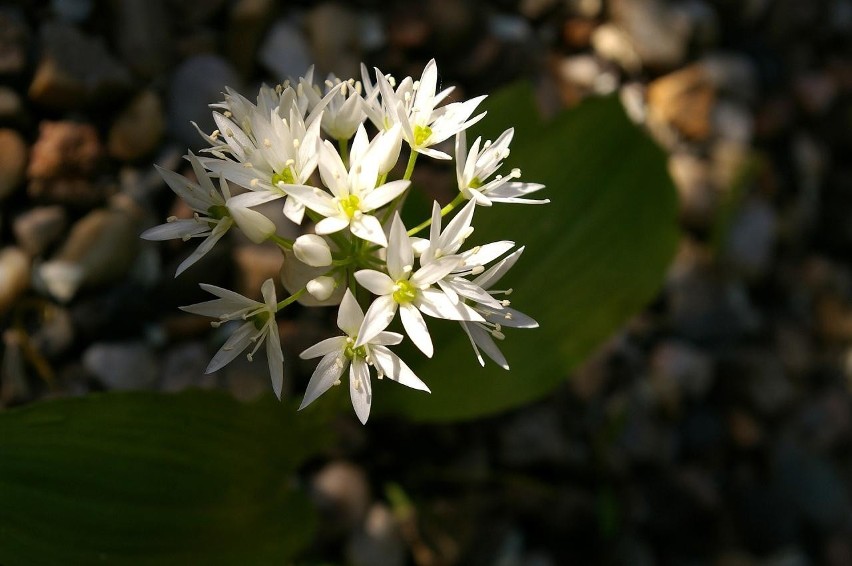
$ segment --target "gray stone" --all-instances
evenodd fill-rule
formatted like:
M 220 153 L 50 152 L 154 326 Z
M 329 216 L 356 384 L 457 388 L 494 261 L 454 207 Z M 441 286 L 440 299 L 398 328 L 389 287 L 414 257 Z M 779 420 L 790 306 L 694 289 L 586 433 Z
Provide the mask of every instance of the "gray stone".
M 741 273 L 750 279 L 758 278 L 765 275 L 770 266 L 773 256 L 777 225 L 776 214 L 774 208 L 762 198 L 754 197 L 744 201 L 739 208 L 729 229 L 725 249 L 725 255 L 729 262 Z
M 313 62 L 309 45 L 302 31 L 290 20 L 281 19 L 276 22 L 268 32 L 266 37 L 261 46 L 258 55 L 261 64 L 280 82 L 304 75 Z
M 63 207 L 58 205 L 35 207 L 18 216 L 13 222 L 13 231 L 18 245 L 32 257 L 36 257 L 42 255 L 50 245 L 54 244 L 65 231 L 68 223 L 67 213 Z
M 346 547 L 347 562 L 355 566 L 403 566 L 406 562 L 407 548 L 401 534 L 399 525 L 392 510 L 386 505 L 382 503 L 374 503 L 369 510 L 362 526 L 351 535 Z
M 130 341 L 128 342 L 100 342 L 92 344 L 83 353 L 83 363 L 86 369 L 90 372 L 108 389 L 119 390 L 128 390 L 149 389 L 155 384 L 159 371 L 157 360 L 153 351 L 142 341 Z
M 169 66 L 172 47 L 170 33 L 170 13 L 166 7 L 164 0 L 117 0 L 112 3 L 114 14 L 114 41 L 119 56 L 135 73 L 143 77 L 152 78 L 166 70 Z
M 25 290 L 29 288 L 31 276 L 31 262 L 29 256 L 18 247 L 8 246 L 0 249 L 0 314 L 5 314 L 14 304 L 16 300 Z

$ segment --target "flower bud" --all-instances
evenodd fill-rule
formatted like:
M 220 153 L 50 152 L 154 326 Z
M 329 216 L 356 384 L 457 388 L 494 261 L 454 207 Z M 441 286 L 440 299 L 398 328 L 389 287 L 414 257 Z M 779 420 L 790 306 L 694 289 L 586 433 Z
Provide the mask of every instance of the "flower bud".
M 388 130 L 380 132 L 374 141 L 373 146 L 370 151 L 379 164 L 379 174 L 383 175 L 389 172 L 397 163 L 401 149 L 402 139 L 402 131 L 401 126 L 397 123 Z
M 263 242 L 276 232 L 276 228 L 274 223 L 261 213 L 246 207 L 240 205 L 234 199 L 230 199 L 226 204 L 228 213 L 243 233 L 253 242 L 258 244 Z
M 307 292 L 319 301 L 324 301 L 330 297 L 334 291 L 337 285 L 335 279 L 329 276 L 321 276 L 309 281 L 306 286 Z
M 305 234 L 296 239 L 293 246 L 293 251 L 296 257 L 302 262 L 312 267 L 323 267 L 331 265 L 332 261 L 332 257 L 330 249 L 325 239 L 320 236 L 313 234 Z

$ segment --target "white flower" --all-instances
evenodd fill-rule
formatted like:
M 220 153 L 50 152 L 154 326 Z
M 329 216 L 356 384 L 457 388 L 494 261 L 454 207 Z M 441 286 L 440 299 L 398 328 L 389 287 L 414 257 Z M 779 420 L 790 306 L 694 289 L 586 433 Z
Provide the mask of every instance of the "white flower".
M 262 343 L 265 343 L 269 370 L 275 395 L 280 399 L 283 382 L 283 357 L 276 318 L 277 302 L 273 279 L 267 279 L 262 285 L 261 290 L 264 302 L 255 301 L 232 291 L 208 284 L 200 284 L 203 289 L 220 298 L 180 308 L 184 311 L 205 316 L 219 318 L 213 323 L 216 327 L 223 322 L 235 320 L 245 321 L 230 337 L 214 356 L 204 372 L 210 373 L 222 368 L 254 342 L 254 347 L 247 356 L 250 362 Z
M 464 277 L 480 275 L 485 270 L 484 266 L 510 250 L 515 244 L 511 241 L 498 241 L 475 247 L 459 254 L 459 249 L 473 230 L 471 224 L 476 202 L 470 201 L 452 220 L 447 226 L 445 230 L 441 231 L 441 209 L 437 202 L 433 202 L 432 220 L 429 239 L 421 254 L 420 260 L 422 265 L 426 265 L 448 255 L 457 254 L 461 259 L 457 267 L 436 283 L 453 302 L 458 302 L 460 297 L 499 309 L 502 305 L 479 286 Z
M 520 177 L 521 173 L 516 167 L 506 176 L 498 175 L 492 180 L 488 180 L 500 167 L 509 153 L 509 147 L 514 131 L 512 127 L 502 133 L 494 143 L 487 140 L 480 151 L 481 138 L 477 137 L 468 153 L 466 145 L 466 132 L 460 131 L 456 136 L 455 152 L 457 181 L 459 189 L 466 199 L 473 200 L 482 205 L 489 206 L 494 202 L 533 204 L 542 204 L 549 203 L 549 199 L 539 200 L 522 198 L 545 187 L 540 184 L 511 181 Z
M 296 257 L 304 263 L 312 267 L 323 267 L 331 265 L 332 261 L 332 256 L 330 248 L 324 238 L 315 234 L 305 234 L 298 237 L 293 244 L 293 251 Z
M 331 194 L 315 187 L 301 186 L 288 187 L 289 193 L 309 208 L 325 217 L 316 224 L 315 230 L 317 234 L 331 234 L 348 227 L 355 236 L 383 247 L 387 245 L 387 240 L 379 220 L 371 212 L 389 203 L 408 188 L 410 181 L 398 180 L 376 187 L 379 177 L 380 166 L 386 158 L 389 143 L 383 143 L 383 137 L 374 143 L 369 143 L 365 129 L 361 125 L 353 140 L 350 156 L 350 166 L 347 170 L 334 145 L 327 141 L 320 148 L 319 165 L 320 175 L 324 184 L 329 188 Z
M 388 79 L 376 68 L 377 86 L 371 84 L 363 66 L 362 75 L 367 92 L 366 111 L 371 120 L 378 129 L 388 129 L 394 124 L 401 124 L 402 133 L 412 150 L 439 159 L 451 159 L 449 155 L 431 147 L 449 138 L 480 120 L 485 114 L 484 112 L 472 118 L 470 117 L 485 96 L 480 96 L 464 102 L 457 102 L 436 108 L 452 91 L 453 86 L 437 93 L 437 67 L 434 58 L 426 66 L 419 81 L 414 82 L 410 77 L 406 77 L 395 90 Z M 376 101 L 375 92 L 376 88 L 381 94 L 381 101 Z
M 254 241 L 258 242 L 266 239 L 275 232 L 275 226 L 270 220 L 258 212 L 246 209 L 232 199 L 225 179 L 219 179 L 220 189 L 216 189 L 209 174 L 205 171 L 197 157 L 191 153 L 186 157 L 190 163 L 199 183 L 192 183 L 186 178 L 174 172 L 155 166 L 168 185 L 196 213 L 192 219 L 179 219 L 171 216 L 166 223 L 149 229 L 141 234 L 142 238 L 150 240 L 164 240 L 179 238 L 206 237 L 197 249 L 178 266 L 176 276 L 196 262 L 214 247 L 215 243 L 236 223 Z
M 484 360 L 480 352 L 480 348 L 496 363 L 508 371 L 509 366 L 504 356 L 495 343 L 493 338 L 500 340 L 506 338 L 502 332 L 502 327 L 526 328 L 535 328 L 539 326 L 535 320 L 521 312 L 509 307 L 511 301 L 503 299 L 498 307 L 488 302 L 472 304 L 472 308 L 484 317 L 485 322 L 470 322 L 464 321 L 460 323 L 469 338 L 480 365 L 484 366 Z M 525 248 L 521 247 L 477 277 L 472 283 L 487 291 L 490 296 L 498 295 L 509 296 L 513 289 L 497 290 L 490 289 L 514 264 L 523 252 Z
M 351 292 L 347 289 L 341 302 L 336 324 L 346 335 L 326 339 L 305 350 L 300 355 L 304 360 L 323 356 L 309 382 L 300 410 L 307 406 L 339 381 L 348 366 L 349 372 L 350 395 L 355 413 L 363 424 L 368 420 L 372 401 L 372 387 L 369 366 L 375 367 L 379 379 L 385 377 L 414 389 L 430 392 L 428 388 L 399 357 L 392 353 L 386 346 L 401 343 L 402 335 L 390 332 L 380 332 L 366 341 L 359 340 L 358 333 L 364 319 L 364 314 Z
M 453 301 L 441 290 L 431 286 L 457 268 L 462 260 L 460 256 L 451 255 L 442 257 L 421 266 L 417 271 L 413 271 L 414 255 L 411 241 L 399 216 L 395 212 L 387 249 L 387 273 L 374 270 L 360 270 L 355 273 L 356 281 L 378 297 L 368 309 L 363 325 L 359 333 L 359 346 L 368 341 L 389 326 L 399 308 L 401 321 L 408 335 L 418 348 L 430 358 L 434 352 L 430 336 L 421 312 L 433 317 L 454 320 L 485 321 L 482 317 L 468 306 L 457 300 Z
M 361 95 L 361 83 L 354 80 L 342 81 L 332 74 L 325 82 L 325 96 L 334 89 L 336 93 L 328 101 L 322 116 L 322 129 L 332 138 L 338 140 L 348 140 L 354 135 L 358 127 L 366 118 L 363 99 Z M 318 106 L 321 102 L 320 89 L 312 84 L 305 78 L 300 83 L 312 109 Z

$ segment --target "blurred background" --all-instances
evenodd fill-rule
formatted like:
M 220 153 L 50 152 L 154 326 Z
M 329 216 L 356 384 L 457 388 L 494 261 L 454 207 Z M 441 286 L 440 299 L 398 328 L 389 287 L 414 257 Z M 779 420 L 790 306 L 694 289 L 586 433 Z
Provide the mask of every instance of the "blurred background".
M 313 526 L 289 553 L 247 563 L 398 565 L 714 564 L 718 566 L 852 564 L 852 396 L 852 0 L 466 0 L 281 2 L 263 0 L 5 0 L 0 15 L 0 418 L 57 398 L 75 398 L 108 391 L 219 389 L 244 402 L 270 395 L 265 365 L 241 359 L 211 376 L 202 372 L 225 336 L 176 307 L 207 299 L 197 283 L 213 283 L 257 297 L 262 280 L 278 275 L 280 252 L 233 237 L 177 279 L 172 274 L 196 242 L 143 243 L 137 234 L 170 216 L 188 213 L 152 168 L 154 164 L 187 173 L 180 156 L 204 146 L 191 121 L 208 133 L 215 128 L 207 105 L 221 100 L 226 84 L 254 100 L 259 84 L 275 84 L 315 66 L 317 76 L 360 77 L 360 61 L 394 75 L 418 77 L 427 60 L 436 57 L 443 85 L 456 85 L 454 100 L 495 93 L 510 84 L 528 84 L 542 116 L 581 115 L 589 98 L 618 99 L 630 120 L 663 150 L 652 158 L 669 172 L 677 197 L 676 216 L 648 221 L 675 224 L 676 238 L 660 245 L 663 269 L 636 309 L 587 349 L 583 362 L 556 371 L 553 391 L 478 418 L 416 423 L 402 411 L 358 424 L 345 400 L 327 401 L 318 426 L 333 434 L 285 475 L 305 495 Z M 312 367 L 296 354 L 333 330 L 333 311 L 294 308 L 279 320 L 286 361 L 287 397 L 300 399 Z M 414 182 L 439 201 L 452 197 L 453 169 L 421 162 Z M 571 188 L 548 185 L 545 196 L 556 203 Z M 524 367 L 517 365 L 503 380 L 524 380 Z M 616 152 L 603 159 L 617 169 L 623 157 Z M 24 552 L 7 563 L 33 563 Z M 558 239 L 563 227 L 558 224 L 546 237 Z M 269 438 L 287 437 L 288 430 L 272 430 Z M 417 372 L 429 384 L 428 363 Z

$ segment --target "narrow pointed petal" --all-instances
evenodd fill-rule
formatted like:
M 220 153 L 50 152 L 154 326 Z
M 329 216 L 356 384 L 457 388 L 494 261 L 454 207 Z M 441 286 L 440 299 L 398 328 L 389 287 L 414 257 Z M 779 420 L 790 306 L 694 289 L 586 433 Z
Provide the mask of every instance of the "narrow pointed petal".
M 338 381 L 345 370 L 348 362 L 341 352 L 338 354 L 331 354 L 327 355 L 321 360 L 313 373 L 309 382 L 302 402 L 298 410 L 302 410 L 330 388 Z
M 337 318 L 337 326 L 349 336 L 353 337 L 357 336 L 358 331 L 364 319 L 364 314 L 357 301 L 351 291 L 347 289 L 341 302 Z
M 473 202 L 468 202 L 462 209 L 449 223 L 438 239 L 438 247 L 448 254 L 455 253 L 459 248 L 468 234 L 476 204 Z
M 372 350 L 374 362 L 382 373 L 388 378 L 413 389 L 432 393 L 427 385 L 415 375 L 413 371 L 397 356 L 384 346 L 376 346 Z
M 216 225 L 210 234 L 198 247 L 198 248 L 179 265 L 176 271 L 176 277 L 210 251 L 228 230 L 233 223 L 232 219 L 225 218 Z
M 327 338 L 308 348 L 299 354 L 299 357 L 303 359 L 310 359 L 330 354 L 336 352 L 341 352 L 344 350 L 346 343 L 346 337 L 342 336 L 337 336 L 335 337 Z
M 432 357 L 434 350 L 430 335 L 424 319 L 416 307 L 411 304 L 402 304 L 400 307 L 400 315 L 401 321 L 409 337 L 416 346 L 428 357 Z
M 368 214 L 364 214 L 359 218 L 353 218 L 349 225 L 351 233 L 360 238 L 378 245 L 384 247 L 388 245 L 387 239 L 380 223 L 376 217 Z
M 249 321 L 240 326 L 229 338 L 217 352 L 206 368 L 205 373 L 211 373 L 220 369 L 229 363 L 247 348 L 251 342 L 251 338 L 256 332 L 253 322 Z
M 463 320 L 483 322 L 486 321 L 482 316 L 461 301 L 455 304 L 441 291 L 434 289 L 426 289 L 419 293 L 416 305 L 423 313 L 436 318 L 441 318 L 451 320 Z
M 362 210 L 369 211 L 377 209 L 390 202 L 404 192 L 410 185 L 410 181 L 406 180 L 397 180 L 382 185 L 367 193 L 362 202 Z
M 140 237 L 147 240 L 158 241 L 197 236 L 209 231 L 210 229 L 206 222 L 199 221 L 194 219 L 180 219 L 153 227 L 143 232 Z
M 273 316 L 268 324 L 269 330 L 266 337 L 266 352 L 269 370 L 273 389 L 278 399 L 281 399 L 283 384 L 283 356 L 277 323 Z
M 315 187 L 300 185 L 287 185 L 287 193 L 308 208 L 326 217 L 338 215 L 339 211 L 333 197 L 324 191 Z
M 398 213 L 395 213 L 390 232 L 387 253 L 387 267 L 390 278 L 398 280 L 407 276 L 411 271 L 414 260 L 414 253 L 411 245 L 411 241 L 401 220 Z
M 394 282 L 387 274 L 374 270 L 360 270 L 355 273 L 355 277 L 359 284 L 375 295 L 390 295 L 393 291 Z
M 501 324 L 503 326 L 515 328 L 536 328 L 540 325 L 534 319 L 523 313 L 515 309 L 508 307 L 504 307 L 500 309 L 493 309 L 485 304 L 477 308 L 483 311 L 483 315 L 489 322 Z
M 399 334 L 399 333 L 383 331 L 381 332 L 371 339 L 370 344 L 373 345 L 395 345 L 400 343 L 403 339 L 403 335 Z
M 482 350 L 490 358 L 501 367 L 506 370 L 509 370 L 509 365 L 504 356 L 488 332 L 479 325 L 475 324 L 466 324 L 464 323 L 472 339 Z
M 452 255 L 440 258 L 418 269 L 410 278 L 411 283 L 418 287 L 434 284 L 438 280 L 442 279 L 458 267 L 462 260 L 461 256 Z
M 460 321 L 461 326 L 468 338 L 473 349 L 480 366 L 485 367 L 485 362 L 475 341 L 471 334 L 467 321 Z
M 371 305 L 366 312 L 364 320 L 359 330 L 355 347 L 359 347 L 371 341 L 374 337 L 387 328 L 393 319 L 397 309 L 397 304 L 391 296 L 385 295 L 377 298 Z
M 260 212 L 251 209 L 238 206 L 229 205 L 228 210 L 231 216 L 243 234 L 256 244 L 262 243 L 275 233 L 276 227 L 274 223 Z
M 369 370 L 367 363 L 357 357 L 353 360 L 350 370 L 350 395 L 354 410 L 358 418 L 362 424 L 366 424 L 369 417 L 372 399 L 372 394 Z
M 489 289 L 500 280 L 503 276 L 517 261 L 525 249 L 523 246 L 475 278 L 472 282 L 485 289 Z
M 322 235 L 334 233 L 344 229 L 349 225 L 349 221 L 347 218 L 340 216 L 330 216 L 323 219 L 315 225 L 315 233 Z

